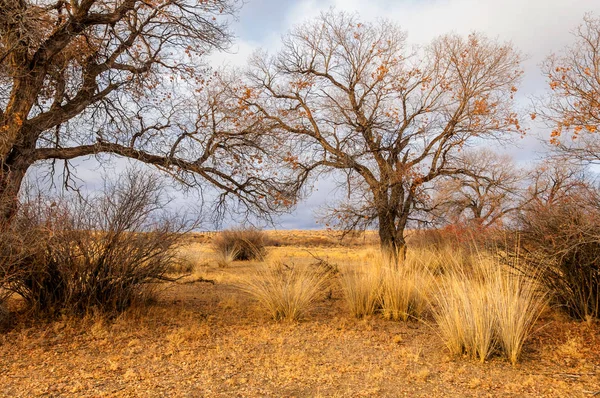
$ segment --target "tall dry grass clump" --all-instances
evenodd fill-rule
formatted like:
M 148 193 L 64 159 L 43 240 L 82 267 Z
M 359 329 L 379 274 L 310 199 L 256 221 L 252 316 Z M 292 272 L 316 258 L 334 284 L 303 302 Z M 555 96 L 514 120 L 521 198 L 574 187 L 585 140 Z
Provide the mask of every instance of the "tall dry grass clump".
M 236 282 L 239 288 L 258 300 L 261 306 L 266 309 L 274 320 L 296 321 L 302 319 L 313 306 L 318 299 L 323 296 L 328 285 L 331 275 L 330 271 L 320 267 L 310 266 L 286 265 L 281 262 L 262 265 L 253 273 Z
M 380 308 L 380 298 L 382 283 L 382 276 L 383 262 L 376 258 L 372 261 L 369 261 L 361 267 L 348 267 L 341 271 L 340 278 L 341 287 L 346 301 L 351 314 L 358 318 L 374 314 Z
M 435 296 L 435 303 L 433 307 L 433 313 L 439 331 L 447 347 L 453 355 L 465 354 L 470 357 L 485 361 L 493 351 L 494 341 L 494 314 L 491 302 L 491 292 L 484 282 L 457 270 L 449 270 L 438 284 L 438 290 Z
M 535 273 L 530 275 L 526 275 L 512 268 L 494 271 L 492 284 L 496 299 L 493 301 L 496 320 L 496 333 L 499 344 L 503 352 L 513 365 L 518 361 L 524 344 L 531 334 L 535 323 L 547 304 L 549 298 L 541 286 L 540 273 Z
M 220 232 L 212 241 L 212 248 L 217 257 L 217 262 L 219 266 L 224 267 L 229 265 L 234 261 L 264 260 L 266 252 L 266 236 L 263 231 L 255 229 L 231 229 Z
M 444 275 L 437 278 L 433 307 L 433 313 L 440 335 L 453 355 L 465 355 L 483 362 L 495 352 L 499 352 L 506 356 L 513 364 L 518 361 L 524 343 L 531 334 L 533 326 L 546 305 L 546 296 L 536 275 L 526 275 L 517 271 L 515 267 L 507 266 L 491 256 L 480 254 L 466 265 L 457 261 L 447 265 Z
M 381 281 L 380 300 L 383 316 L 388 319 L 405 321 L 421 319 L 428 308 L 433 279 L 429 266 L 431 256 L 426 250 L 410 251 L 405 260 L 399 264 L 395 264 L 389 261 L 379 260 L 384 262 L 385 266 L 381 268 Z
M 352 315 L 359 318 L 381 312 L 386 319 L 406 321 L 410 319 L 418 319 L 422 318 L 428 307 L 433 275 L 431 269 L 438 266 L 432 263 L 436 259 L 431 252 L 425 250 L 409 251 L 407 258 L 400 263 L 380 252 L 369 252 L 367 261 L 359 266 L 348 265 L 341 273 L 340 280 L 345 299 Z

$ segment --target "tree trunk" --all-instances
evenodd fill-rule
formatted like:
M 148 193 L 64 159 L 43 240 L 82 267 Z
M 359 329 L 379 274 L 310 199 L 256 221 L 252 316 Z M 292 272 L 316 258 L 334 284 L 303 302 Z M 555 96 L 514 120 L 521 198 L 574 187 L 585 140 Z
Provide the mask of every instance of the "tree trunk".
M 19 192 L 24 178 L 31 163 L 19 157 L 9 164 L 5 163 L 0 171 L 0 229 L 8 227 L 16 215 L 19 207 Z
M 380 244 L 383 255 L 388 256 L 396 265 L 399 261 L 403 261 L 406 257 L 406 242 L 403 235 L 404 231 L 404 228 L 397 228 L 395 217 L 388 211 L 383 211 L 378 215 Z

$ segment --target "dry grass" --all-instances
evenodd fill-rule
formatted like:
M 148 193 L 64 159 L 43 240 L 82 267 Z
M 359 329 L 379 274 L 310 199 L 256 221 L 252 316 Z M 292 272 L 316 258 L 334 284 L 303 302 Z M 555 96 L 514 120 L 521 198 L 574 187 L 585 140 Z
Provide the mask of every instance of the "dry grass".
M 521 273 L 499 268 L 492 275 L 493 279 L 492 284 L 495 298 L 493 302 L 496 320 L 496 331 L 498 342 L 504 354 L 513 365 L 519 360 L 524 343 L 530 336 L 536 322 L 548 303 L 548 296 L 541 286 L 539 275 L 526 276 Z
M 381 288 L 381 302 L 382 312 L 385 318 L 395 320 L 407 321 L 410 319 L 421 319 L 427 311 L 430 299 L 429 298 L 432 289 L 433 277 L 425 262 L 421 261 L 417 255 L 411 254 L 403 263 L 396 267 L 388 265 L 382 269 L 381 277 L 382 281 Z
M 278 246 L 299 247 L 308 247 L 312 248 L 319 247 L 336 247 L 359 248 L 367 246 L 378 246 L 379 242 L 377 232 L 372 230 L 349 235 L 343 237 L 339 231 L 325 230 L 270 230 L 265 232 L 271 242 Z
M 460 355 L 464 353 L 473 358 L 483 362 L 490 356 L 494 348 L 494 316 L 489 287 L 479 281 L 468 278 L 465 274 L 458 272 L 451 272 L 438 286 L 438 291 L 435 297 L 435 303 L 433 311 L 435 320 L 440 334 L 446 345 L 453 355 Z
M 237 283 L 238 287 L 256 299 L 270 314 L 273 319 L 277 320 L 296 321 L 302 319 L 311 308 L 314 303 L 323 295 L 331 276 L 328 271 L 317 267 L 286 265 L 282 262 L 277 262 L 272 264 L 259 266 L 253 273 L 242 278 Z
M 443 276 L 437 282 L 437 292 L 434 296 L 433 314 L 440 334 L 451 353 L 455 355 L 465 354 L 482 362 L 489 358 L 495 351 L 499 351 L 515 364 L 520 356 L 524 342 L 529 338 L 534 324 L 546 305 L 546 295 L 540 290 L 539 281 L 535 276 L 528 277 L 517 272 L 489 256 L 480 255 L 467 266 L 454 262 L 447 267 Z
M 380 305 L 380 298 L 382 283 L 382 263 L 378 261 L 373 261 L 363 264 L 363 267 L 354 267 L 348 266 L 341 271 L 340 280 L 343 293 L 350 312 L 355 317 L 360 318 L 374 314 Z
M 170 265 L 166 271 L 170 274 L 174 274 L 178 275 L 183 274 L 192 274 L 195 270 L 198 264 L 198 260 L 195 256 L 191 256 L 184 252 L 179 251 L 175 257 Z
M 254 229 L 232 229 L 223 231 L 214 237 L 212 241 L 212 246 L 214 251 L 217 256 L 217 263 L 222 267 L 231 265 L 233 261 L 263 260 L 265 256 L 266 236 L 264 232 Z
M 504 360 L 491 360 L 483 366 L 478 362 L 461 358 L 450 358 L 435 328 L 425 327 L 423 323 L 391 322 L 378 315 L 355 320 L 348 312 L 340 285 L 333 283 L 333 299 L 315 302 L 304 322 L 271 322 L 264 311 L 256 312 L 256 301 L 235 287 L 233 282 L 254 274 L 259 264 L 255 262 L 234 262 L 230 268 L 220 268 L 214 263 L 209 245 L 194 244 L 184 248 L 187 255 L 197 259 L 196 273 L 217 283 L 174 283 L 160 293 L 158 301 L 150 306 L 131 309 L 114 319 L 59 319 L 43 324 L 20 323 L 16 314 L 11 329 L 0 334 L 0 396 L 20 397 L 41 396 L 88 397 L 104 396 L 125 397 L 197 396 L 226 397 L 234 396 L 411 397 L 552 397 L 591 396 L 600 386 L 600 325 L 572 321 L 558 312 L 546 311 L 536 325 L 536 338 L 529 341 L 517 367 L 509 366 Z M 337 247 L 311 248 L 312 254 L 341 265 L 341 270 L 352 269 L 358 270 L 374 256 L 372 249 Z M 315 262 L 311 254 L 298 247 L 274 247 L 268 254 L 303 267 Z M 415 256 L 425 262 L 428 258 L 425 252 Z M 434 275 L 437 282 L 448 276 Z
M 236 246 L 228 248 L 224 248 L 221 250 L 215 250 L 214 254 L 215 256 L 215 260 L 218 266 L 222 268 L 230 267 L 234 261 L 238 258 L 239 249 Z

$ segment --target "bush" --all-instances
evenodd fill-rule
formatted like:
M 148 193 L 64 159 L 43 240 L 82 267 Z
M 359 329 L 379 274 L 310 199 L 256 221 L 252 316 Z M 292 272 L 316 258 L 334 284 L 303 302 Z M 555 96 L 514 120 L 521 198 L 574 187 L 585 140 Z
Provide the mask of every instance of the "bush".
M 321 267 L 314 267 L 287 266 L 279 262 L 268 266 L 262 266 L 254 273 L 238 282 L 238 287 L 258 300 L 261 305 L 268 310 L 273 319 L 280 320 L 296 321 L 304 317 L 316 300 L 323 295 L 331 275 L 330 271 Z
M 0 225 L 0 312 L 6 314 L 6 300 L 26 277 L 31 271 L 31 264 L 37 264 L 39 258 L 44 252 L 46 247 L 45 242 L 48 236 L 48 233 L 39 228 L 22 214 L 11 223 L 6 225 Z
M 0 328 L 5 323 L 8 318 L 8 311 L 6 307 L 4 302 L 1 302 L 0 305 Z
M 543 283 L 552 291 L 554 303 L 566 311 L 571 317 L 582 320 L 589 320 L 600 317 L 600 194 L 595 190 L 589 189 L 545 205 L 539 204 L 528 208 L 521 216 L 522 246 L 527 255 L 525 266 L 534 272 L 539 272 Z
M 16 256 L 10 261 L 13 277 L 6 286 L 8 290 L 22 296 L 31 309 L 37 313 L 51 315 L 62 313 L 83 314 L 92 311 L 111 313 L 123 311 L 137 299 L 147 297 L 153 290 L 154 282 L 166 279 L 165 274 L 175 257 L 184 223 L 164 215 L 159 179 L 142 173 L 131 172 L 102 194 L 82 200 L 77 199 L 54 202 L 49 205 L 41 199 L 23 206 L 12 231 L 13 239 L 21 242 Z M 28 245 L 35 237 L 35 244 Z
M 218 262 L 220 266 L 225 266 L 229 264 L 233 261 L 242 261 L 257 260 L 262 261 L 266 253 L 266 237 L 264 232 L 256 229 L 232 229 L 220 232 L 212 241 L 212 246 L 214 251 L 218 257 Z

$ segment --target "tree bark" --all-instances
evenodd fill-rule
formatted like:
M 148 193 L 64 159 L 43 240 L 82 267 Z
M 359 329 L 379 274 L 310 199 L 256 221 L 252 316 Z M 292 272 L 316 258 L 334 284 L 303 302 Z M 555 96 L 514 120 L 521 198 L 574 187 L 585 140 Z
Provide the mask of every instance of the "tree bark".
M 34 154 L 37 137 L 37 132 L 33 130 L 21 132 L 24 138 L 20 146 L 14 146 L 4 162 L 0 164 L 0 229 L 6 228 L 10 225 L 17 213 L 19 208 L 19 195 L 22 183 L 28 170 L 36 161 Z
M 399 261 L 403 261 L 406 257 L 406 242 L 404 238 L 404 228 L 398 228 L 396 225 L 396 221 L 394 215 L 389 210 L 379 211 L 378 219 L 379 227 L 379 234 L 381 250 L 394 264 L 398 264 Z
M 0 230 L 8 227 L 16 215 L 19 207 L 19 194 L 22 182 L 30 166 L 31 165 L 21 159 L 19 159 L 18 163 L 11 165 L 5 164 L 0 172 Z

